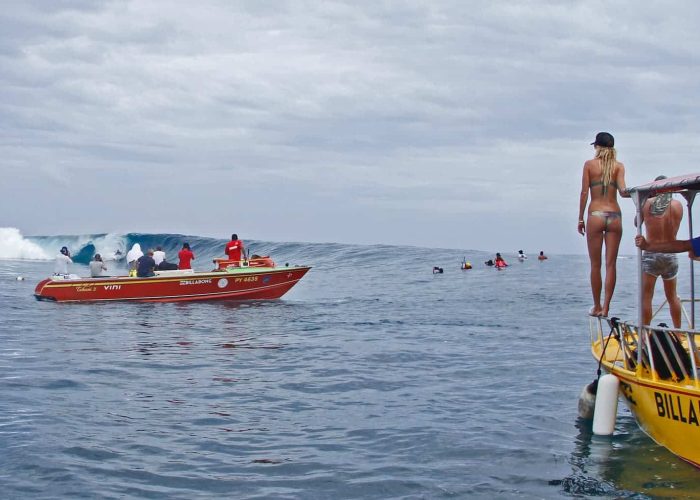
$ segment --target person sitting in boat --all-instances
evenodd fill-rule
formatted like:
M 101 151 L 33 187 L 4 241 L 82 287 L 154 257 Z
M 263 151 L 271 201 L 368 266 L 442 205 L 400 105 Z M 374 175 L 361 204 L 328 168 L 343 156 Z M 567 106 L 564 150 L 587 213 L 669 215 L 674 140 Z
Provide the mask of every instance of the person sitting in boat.
M 225 250 L 229 260 L 238 263 L 243 259 L 241 259 L 244 248 L 243 242 L 238 239 L 238 234 L 232 234 L 231 239 L 226 245 Z
M 193 252 L 191 251 L 189 243 L 185 242 L 183 245 L 182 250 L 178 253 L 179 261 L 179 266 L 178 266 L 180 270 L 187 269 L 191 269 L 191 261 L 195 259 Z
M 128 251 L 126 258 L 127 263 L 129 272 L 129 276 L 136 276 L 137 265 L 138 259 L 144 255 L 142 251 L 139 243 L 135 243 L 132 247 L 132 249 Z
M 108 270 L 107 269 L 101 256 L 98 252 L 89 264 L 90 272 L 92 277 L 97 277 L 104 276 L 103 270 L 104 271 Z
M 153 258 L 156 263 L 156 266 L 158 266 L 164 261 L 166 256 L 164 251 L 163 251 L 161 246 L 157 246 L 155 251 L 153 253 Z
M 642 254 L 642 316 L 643 324 L 648 325 L 652 319 L 652 303 L 657 277 L 662 277 L 665 294 L 669 305 L 670 314 L 675 328 L 681 328 L 681 305 L 676 288 L 677 283 L 678 263 L 676 255 L 672 253 L 655 252 L 647 250 Z M 641 209 L 641 220 L 646 229 L 646 240 L 650 243 L 658 241 L 675 241 L 683 215 L 683 207 L 680 202 L 672 198 L 672 193 L 665 193 L 646 200 Z M 657 177 L 656 181 L 667 178 L 662 175 Z
M 156 268 L 161 271 L 166 270 L 164 271 L 171 270 L 175 270 L 179 269 L 179 268 L 178 264 L 172 263 L 167 261 L 167 259 L 165 259 L 159 264 L 158 264 Z M 154 261 L 155 259 L 155 252 L 154 254 Z
M 156 266 L 155 262 L 153 258 L 153 251 L 149 250 L 146 255 L 142 255 L 137 262 L 137 277 L 148 277 L 155 276 L 155 273 L 154 273 Z
M 527 259 L 527 257 L 524 253 L 523 250 L 519 250 L 518 253 L 518 259 L 522 261 L 526 259 Z
M 548 257 L 544 255 L 544 252 L 542 251 L 540 251 L 538 258 L 540 261 L 548 259 Z
M 70 253 L 67 247 L 65 246 L 61 248 L 59 253 L 56 257 L 54 271 L 54 275 L 68 275 L 68 265 L 73 262 L 70 256 Z

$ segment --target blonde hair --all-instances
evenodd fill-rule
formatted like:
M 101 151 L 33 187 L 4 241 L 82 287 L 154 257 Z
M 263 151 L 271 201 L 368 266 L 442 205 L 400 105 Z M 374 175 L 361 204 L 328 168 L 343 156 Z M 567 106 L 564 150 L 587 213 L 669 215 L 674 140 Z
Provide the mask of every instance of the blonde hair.
M 612 147 L 598 147 L 596 153 L 596 158 L 600 160 L 602 171 L 602 183 L 603 193 L 607 192 L 607 188 L 611 182 L 616 165 L 616 150 Z

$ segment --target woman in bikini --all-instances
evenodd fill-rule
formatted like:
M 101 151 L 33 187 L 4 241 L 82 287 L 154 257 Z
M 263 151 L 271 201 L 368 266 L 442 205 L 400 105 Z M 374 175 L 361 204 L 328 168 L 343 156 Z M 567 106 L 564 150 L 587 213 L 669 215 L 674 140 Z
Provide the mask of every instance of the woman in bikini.
M 595 148 L 595 158 L 585 162 L 583 170 L 578 227 L 578 232 L 586 237 L 591 266 L 590 279 L 594 305 L 590 311 L 591 315 L 607 317 L 616 282 L 616 262 L 622 234 L 621 212 L 617 199 L 618 192 L 623 197 L 630 197 L 626 190 L 624 165 L 616 160 L 616 153 L 613 136 L 606 132 L 597 133 L 596 140 L 592 144 Z M 603 243 L 605 243 L 605 262 L 606 266 L 604 302 L 601 306 L 601 291 L 602 285 L 601 268 L 602 260 L 601 256 Z M 588 200 L 589 190 L 591 199 L 588 209 L 587 223 L 584 220 L 584 213 Z

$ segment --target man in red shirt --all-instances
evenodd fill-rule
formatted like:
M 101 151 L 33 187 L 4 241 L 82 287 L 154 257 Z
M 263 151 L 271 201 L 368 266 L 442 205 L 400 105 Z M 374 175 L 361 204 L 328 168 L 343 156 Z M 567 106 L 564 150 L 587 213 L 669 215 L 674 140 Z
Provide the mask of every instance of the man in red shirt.
M 231 241 L 226 244 L 225 251 L 227 255 L 229 260 L 237 262 L 241 262 L 241 256 L 244 249 L 243 241 L 239 240 L 237 234 L 232 234 Z
M 178 253 L 179 259 L 179 269 L 191 269 L 191 260 L 195 259 L 193 252 L 191 251 L 189 243 L 184 243 L 182 250 Z

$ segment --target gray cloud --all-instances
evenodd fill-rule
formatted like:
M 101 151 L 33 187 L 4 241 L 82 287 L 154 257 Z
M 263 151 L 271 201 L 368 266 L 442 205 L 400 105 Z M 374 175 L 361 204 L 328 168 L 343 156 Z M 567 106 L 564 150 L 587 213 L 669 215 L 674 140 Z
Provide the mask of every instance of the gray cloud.
M 227 233 L 231 224 L 260 239 L 418 243 L 412 233 L 430 234 L 431 245 L 489 249 L 494 245 L 545 247 L 558 252 L 585 252 L 575 232 L 581 164 L 592 154 L 588 144 L 597 130 L 608 129 L 617 136 L 621 159 L 628 164 L 628 184 L 652 179 L 661 164 L 668 175 L 695 170 L 698 106 L 695 99 L 699 37 L 696 27 L 700 7 L 693 2 L 676 2 L 672 12 L 664 2 L 552 2 L 544 1 L 510 2 L 236 2 L 22 1 L 0 12 L 0 175 L 0 224 L 33 233 L 133 230 Z M 124 206 L 163 207 L 172 218 L 134 221 Z M 38 199 L 54 204 L 55 219 L 44 217 L 35 208 Z M 56 197 L 56 184 L 82 196 Z M 301 222 L 290 232 L 284 220 L 289 213 Z M 241 205 L 231 212 L 232 199 Z

